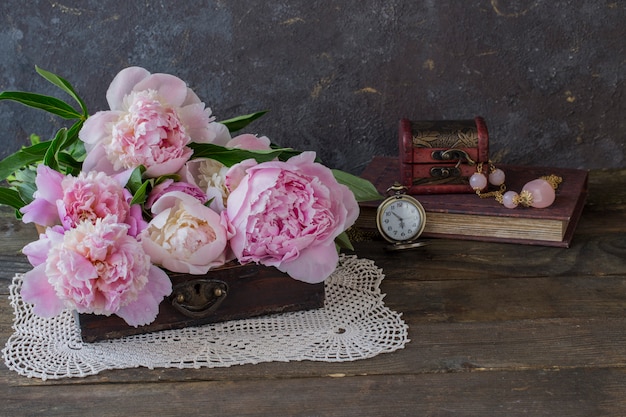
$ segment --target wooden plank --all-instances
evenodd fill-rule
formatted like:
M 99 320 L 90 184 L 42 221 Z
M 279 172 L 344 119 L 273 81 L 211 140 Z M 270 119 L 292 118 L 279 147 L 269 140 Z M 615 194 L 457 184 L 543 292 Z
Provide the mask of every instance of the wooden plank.
M 4 206 L 0 206 L 0 253 L 5 254 L 16 254 L 20 252 L 23 246 L 37 238 L 37 233 L 34 226 L 31 224 L 25 224 L 15 218 L 14 211 Z
M 446 239 L 431 239 L 428 246 L 401 252 L 389 252 L 385 250 L 386 243 L 379 240 L 354 243 L 356 252 L 360 257 L 374 260 L 383 270 L 388 277 L 408 279 L 429 280 L 498 278 L 591 275 L 626 275 L 626 213 L 611 219 L 622 228 L 611 232 L 598 227 L 585 226 L 592 231 L 575 237 L 570 248 L 554 248 L 535 246 L 463 241 Z
M 203 380 L 250 380 L 254 379 L 326 377 L 330 375 L 341 374 L 347 376 L 421 374 L 459 372 L 471 370 L 500 371 L 626 367 L 626 318 L 524 320 L 503 322 L 431 323 L 416 323 L 408 317 L 410 341 L 403 350 L 377 356 L 371 359 L 352 362 L 332 363 L 316 362 L 272 363 L 209 369 L 131 369 L 104 372 L 96 376 L 79 379 L 42 382 L 38 379 L 27 379 L 7 370 L 4 366 L 0 367 L 0 383 L 7 386 L 96 384 L 111 382 L 145 382 Z
M 388 279 L 383 282 L 381 289 L 386 295 L 385 299 L 387 307 L 403 313 L 405 319 L 417 324 L 437 322 L 487 322 L 560 318 L 566 319 L 573 318 L 623 318 L 626 304 L 626 293 L 622 290 L 626 281 L 625 276 L 585 277 L 575 276 L 573 277 L 488 279 L 478 280 L 413 281 Z
M 590 172 L 589 179 L 589 193 L 586 210 L 589 211 L 619 211 L 623 212 L 626 207 L 626 187 L 623 186 L 626 184 L 626 169 L 618 170 L 611 169 L 609 170 L 594 170 Z
M 437 373 L 420 375 L 400 374 L 393 378 L 365 375 L 350 377 L 301 378 L 279 378 L 262 380 L 162 382 L 157 384 L 114 384 L 71 386 L 13 387 L 2 391 L 3 412 L 7 415 L 88 416 L 214 415 L 251 416 L 335 416 L 339 417 L 362 416 L 540 416 L 623 416 L 625 412 L 626 376 L 623 369 L 574 369 L 570 370 L 538 370 L 515 372 L 492 372 L 470 371 L 458 373 Z
M 33 268 L 32 267 L 25 256 L 20 254 L 16 255 L 12 255 L 8 256 L 4 255 L 0 255 L 0 293 L 6 293 L 6 289 L 15 275 L 18 273 L 23 273 Z

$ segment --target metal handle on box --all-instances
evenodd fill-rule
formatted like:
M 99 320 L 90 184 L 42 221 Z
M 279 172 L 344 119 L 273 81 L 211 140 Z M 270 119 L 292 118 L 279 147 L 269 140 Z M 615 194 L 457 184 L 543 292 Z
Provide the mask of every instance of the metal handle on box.
M 228 293 L 228 285 L 223 281 L 201 278 L 199 278 L 180 283 L 174 286 L 170 299 L 173 307 L 185 316 L 193 318 L 204 318 L 210 315 L 216 310 L 226 297 Z
M 460 149 L 451 148 L 453 149 L 442 150 L 432 151 L 431 157 L 435 160 L 445 161 L 449 161 L 458 160 L 460 164 L 460 162 L 464 160 L 471 165 L 475 165 L 475 161 L 470 157 L 468 153 Z
M 461 172 L 459 168 L 455 167 L 432 167 L 430 170 L 430 174 L 432 178 L 442 179 L 447 178 L 456 178 L 461 176 Z

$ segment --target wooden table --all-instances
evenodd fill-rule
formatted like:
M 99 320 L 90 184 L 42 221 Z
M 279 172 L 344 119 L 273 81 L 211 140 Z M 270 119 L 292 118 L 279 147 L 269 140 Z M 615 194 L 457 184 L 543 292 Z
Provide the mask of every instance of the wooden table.
M 0 415 L 93 416 L 221 415 L 238 416 L 504 416 L 626 416 L 626 171 L 591 172 L 589 199 L 570 249 L 446 240 L 439 240 L 420 250 L 391 254 L 383 252 L 381 241 L 360 242 L 356 247 L 358 256 L 371 259 L 387 274 L 382 286 L 387 307 L 402 313 L 409 327 L 410 342 L 405 349 L 366 360 L 335 364 L 310 362 L 257 364 L 220 369 L 136 369 L 108 371 L 92 377 L 44 382 L 19 376 L 0 363 Z M 12 330 L 12 310 L 7 299 L 9 283 L 14 274 L 29 269 L 20 247 L 36 237 L 34 230 L 12 219 L 12 213 L 5 210 L 0 218 L 0 343 L 3 347 Z

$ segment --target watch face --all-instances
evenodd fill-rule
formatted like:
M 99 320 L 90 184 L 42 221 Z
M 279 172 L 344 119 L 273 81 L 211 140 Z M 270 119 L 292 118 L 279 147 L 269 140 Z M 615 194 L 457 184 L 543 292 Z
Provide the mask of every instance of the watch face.
M 406 197 L 400 197 L 387 200 L 381 205 L 377 221 L 379 230 L 385 239 L 392 242 L 398 242 L 409 241 L 417 238 L 423 230 L 425 217 L 423 209 L 419 203 Z

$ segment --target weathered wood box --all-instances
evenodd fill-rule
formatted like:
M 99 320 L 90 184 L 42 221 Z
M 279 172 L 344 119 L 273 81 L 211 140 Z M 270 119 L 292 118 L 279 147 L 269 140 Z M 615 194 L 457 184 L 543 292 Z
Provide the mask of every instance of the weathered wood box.
M 117 316 L 105 316 L 89 314 L 79 314 L 77 318 L 81 331 L 82 340 L 87 343 L 164 330 L 175 329 L 231 320 L 248 318 L 278 313 L 322 308 L 324 304 L 324 283 L 310 284 L 296 280 L 272 267 L 267 267 L 254 264 L 242 265 L 234 264 L 210 271 L 205 275 L 195 275 L 170 273 L 173 289 L 172 294 L 160 304 L 158 316 L 154 322 L 146 326 L 133 327 Z
M 472 120 L 413 121 L 406 119 L 399 120 L 399 155 L 401 183 L 406 187 L 409 194 L 430 194 L 471 193 L 475 192 L 469 184 L 469 177 L 476 172 L 478 163 L 484 163 L 481 171 L 487 174 L 487 163 L 489 159 L 489 136 L 485 121 L 480 116 Z

